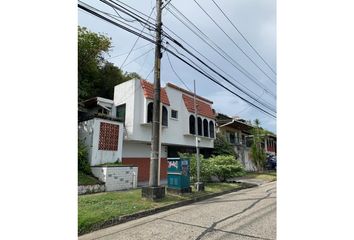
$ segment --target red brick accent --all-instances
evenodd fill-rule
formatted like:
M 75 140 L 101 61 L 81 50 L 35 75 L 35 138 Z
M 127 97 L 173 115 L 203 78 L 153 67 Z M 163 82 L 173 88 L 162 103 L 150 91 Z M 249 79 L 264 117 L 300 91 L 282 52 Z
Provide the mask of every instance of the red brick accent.
M 144 92 L 144 96 L 148 99 L 154 99 L 154 89 L 153 84 L 145 80 L 141 80 L 141 85 Z M 160 93 L 161 98 L 161 102 L 166 105 L 170 106 L 170 104 L 168 96 L 164 88 L 161 88 Z
M 198 115 L 199 115 L 214 119 L 215 117 L 215 116 L 210 105 L 197 99 L 196 98 L 197 111 Z M 193 113 L 195 112 L 194 107 L 194 99 L 184 94 L 182 94 L 183 99 L 186 107 L 189 112 Z
M 102 122 L 100 123 L 99 142 L 99 150 L 104 150 L 117 151 L 118 149 L 119 128 L 119 125 L 117 125 L 109 123 Z
M 149 181 L 150 165 L 150 158 L 122 158 L 122 163 L 124 164 L 137 166 L 138 168 L 138 182 L 142 182 Z M 168 165 L 167 158 L 161 158 L 160 180 L 164 180 L 167 179 L 167 171 Z

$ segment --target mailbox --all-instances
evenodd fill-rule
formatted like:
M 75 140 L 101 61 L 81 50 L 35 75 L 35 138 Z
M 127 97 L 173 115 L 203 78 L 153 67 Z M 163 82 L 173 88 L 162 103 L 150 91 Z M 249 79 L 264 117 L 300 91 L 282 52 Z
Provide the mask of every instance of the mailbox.
M 171 192 L 180 193 L 184 193 L 191 192 L 190 181 L 190 161 L 189 159 L 179 158 L 168 158 L 168 172 L 167 170 L 168 176 L 167 175 L 168 181 L 168 186 L 167 190 Z

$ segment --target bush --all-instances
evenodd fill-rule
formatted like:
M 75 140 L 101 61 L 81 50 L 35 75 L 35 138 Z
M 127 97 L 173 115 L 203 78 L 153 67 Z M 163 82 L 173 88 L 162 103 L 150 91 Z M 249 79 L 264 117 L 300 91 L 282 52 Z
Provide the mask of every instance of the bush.
M 233 155 L 220 155 L 218 156 L 214 156 L 211 158 L 209 158 L 209 163 L 210 171 L 211 175 L 218 177 L 219 180 L 223 182 L 224 181 L 229 178 L 241 176 L 245 175 L 245 170 L 243 166 L 239 161 L 235 159 Z
M 86 147 L 83 142 L 79 140 L 78 143 L 78 170 L 86 174 L 90 175 L 92 174 L 91 171 L 90 165 L 88 159 L 88 153 Z

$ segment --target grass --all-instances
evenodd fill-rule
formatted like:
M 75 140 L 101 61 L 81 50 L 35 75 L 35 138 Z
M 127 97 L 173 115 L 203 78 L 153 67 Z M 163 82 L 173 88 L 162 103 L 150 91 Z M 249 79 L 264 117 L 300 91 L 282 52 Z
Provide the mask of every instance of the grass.
M 241 178 L 252 178 L 259 179 L 267 181 L 276 181 L 277 177 L 276 171 L 272 171 L 270 172 L 251 172 L 247 173 L 244 177 Z
M 95 165 L 100 167 L 111 166 L 129 166 L 131 165 L 127 165 L 120 162 L 114 162 L 110 163 L 106 163 L 97 165 Z
M 195 192 L 194 188 L 192 193 L 181 195 L 174 195 L 167 193 L 165 198 L 161 201 L 155 202 L 141 198 L 141 189 L 136 189 L 127 191 L 109 192 L 87 195 L 80 195 L 78 201 L 78 224 L 79 232 L 87 232 L 94 224 L 99 223 L 121 216 L 135 213 L 141 211 L 151 209 L 168 205 L 182 201 L 192 199 L 196 197 L 224 191 L 242 187 L 238 184 L 232 183 L 208 183 L 205 187 L 205 192 Z
M 90 185 L 99 184 L 100 182 L 99 180 L 92 176 L 91 176 L 79 171 L 78 174 L 78 185 Z

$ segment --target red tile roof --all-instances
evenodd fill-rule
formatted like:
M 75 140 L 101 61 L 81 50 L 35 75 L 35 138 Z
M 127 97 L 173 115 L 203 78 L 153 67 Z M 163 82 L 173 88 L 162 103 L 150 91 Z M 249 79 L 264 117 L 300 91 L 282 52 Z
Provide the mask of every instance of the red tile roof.
M 141 85 L 144 93 L 144 96 L 148 99 L 154 99 L 154 89 L 153 84 L 145 80 L 140 80 Z M 169 98 L 168 97 L 166 92 L 164 88 L 161 88 L 160 92 L 161 102 L 166 105 L 170 106 Z
M 177 86 L 171 83 L 167 83 L 167 86 L 175 89 L 185 93 L 192 96 L 193 98 L 194 94 L 194 93 L 191 92 Z M 200 96 L 196 95 L 196 97 L 200 99 L 201 100 L 202 100 L 211 104 L 212 104 L 214 103 L 210 100 Z
M 201 101 L 200 102 L 197 98 L 196 100 L 197 110 L 197 114 L 203 116 L 210 118 L 215 118 L 215 116 L 212 110 L 211 105 Z M 182 94 L 183 99 L 186 107 L 189 112 L 193 113 L 195 112 L 194 105 L 194 99 L 191 97 L 184 94 Z

